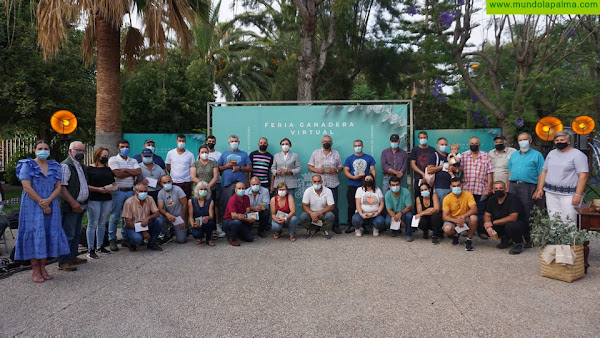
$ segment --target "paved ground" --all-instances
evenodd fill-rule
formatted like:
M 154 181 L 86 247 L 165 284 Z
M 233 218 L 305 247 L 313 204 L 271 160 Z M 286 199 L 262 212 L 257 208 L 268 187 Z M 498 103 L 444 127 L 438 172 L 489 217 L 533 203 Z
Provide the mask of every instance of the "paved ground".
M 54 265 L 48 267 L 55 280 L 39 284 L 31 283 L 30 272 L 22 272 L 0 281 L 3 298 L 0 302 L 0 336 L 20 335 L 171 336 L 483 336 L 553 336 L 600 336 L 600 245 L 593 243 L 590 258 L 592 266 L 584 279 L 571 283 L 544 278 L 539 275 L 539 250 L 531 249 L 518 256 L 510 256 L 507 250 L 497 250 L 493 241 L 475 240 L 475 252 L 466 252 L 463 245 L 454 248 L 448 238 L 436 247 L 422 238 L 407 244 L 402 238 L 338 235 L 329 241 L 320 237 L 291 243 L 285 239 L 266 238 L 234 248 L 219 240 L 214 248 L 189 242 L 183 245 L 167 243 L 163 252 L 153 252 L 143 249 L 133 253 L 123 250 L 82 265 L 77 272 L 62 272 Z

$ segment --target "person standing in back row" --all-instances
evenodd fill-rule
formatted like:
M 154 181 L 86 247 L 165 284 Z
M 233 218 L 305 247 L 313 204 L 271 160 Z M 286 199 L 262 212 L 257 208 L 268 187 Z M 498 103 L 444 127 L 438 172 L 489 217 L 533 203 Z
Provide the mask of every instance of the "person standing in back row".
M 385 194 L 389 189 L 389 181 L 391 177 L 397 177 L 402 180 L 406 172 L 408 159 L 406 151 L 400 148 L 400 139 L 398 134 L 392 134 L 390 137 L 390 147 L 383 150 L 381 154 L 381 164 L 384 176 L 383 179 L 382 193 Z
M 271 187 L 271 167 L 273 163 L 273 155 L 267 151 L 268 145 L 268 140 L 264 137 L 260 137 L 258 145 L 259 149 L 250 153 L 249 157 L 252 164 L 252 169 L 250 175 L 245 178 L 249 181 L 249 177 L 257 177 L 260 181 L 261 186 L 267 189 L 272 193 L 274 191 Z
M 344 174 L 348 179 L 347 202 L 348 202 L 347 217 L 349 226 L 345 231 L 345 233 L 351 233 L 355 231 L 355 229 L 352 225 L 351 221 L 356 209 L 356 203 L 355 196 L 358 189 L 362 184 L 363 179 L 367 173 L 371 173 L 375 179 L 376 173 L 375 166 L 376 162 L 372 156 L 367 154 L 363 153 L 363 144 L 362 140 L 355 140 L 353 143 L 354 153 L 348 157 L 346 159 L 344 163 Z
M 425 172 L 425 168 L 427 167 L 430 154 L 436 153 L 436 149 L 428 145 L 428 134 L 424 131 L 420 131 L 418 134 L 418 138 L 419 144 L 411 150 L 410 157 L 410 165 L 413 170 L 414 174 L 413 186 L 415 191 L 415 196 L 420 196 L 420 184 L 420 180 L 424 178 Z
M 177 148 L 171 150 L 167 153 L 166 162 L 167 169 L 173 181 L 173 184 L 180 187 L 185 192 L 187 199 L 191 198 L 192 189 L 190 169 L 195 160 L 194 156 L 190 151 L 186 150 L 186 136 L 180 133 L 177 137 Z

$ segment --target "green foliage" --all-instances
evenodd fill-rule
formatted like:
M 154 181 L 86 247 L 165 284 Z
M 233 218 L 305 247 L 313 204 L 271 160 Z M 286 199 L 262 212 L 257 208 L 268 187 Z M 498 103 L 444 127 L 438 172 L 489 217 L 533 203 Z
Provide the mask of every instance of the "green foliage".
M 531 238 L 534 245 L 542 247 L 549 245 L 581 245 L 586 241 L 596 238 L 600 238 L 600 234 L 595 231 L 589 231 L 585 229 L 578 230 L 576 225 L 572 222 L 568 223 L 563 222 L 561 218 L 557 215 L 550 216 L 535 206 L 531 214 Z
M 14 152 L 8 161 L 5 167 L 6 172 L 4 178 L 7 183 L 11 185 L 20 185 L 20 181 L 18 179 L 16 175 L 16 168 L 19 160 L 27 158 L 33 158 L 36 156 L 32 153 L 29 153 L 21 149 L 17 150 L 19 151 Z

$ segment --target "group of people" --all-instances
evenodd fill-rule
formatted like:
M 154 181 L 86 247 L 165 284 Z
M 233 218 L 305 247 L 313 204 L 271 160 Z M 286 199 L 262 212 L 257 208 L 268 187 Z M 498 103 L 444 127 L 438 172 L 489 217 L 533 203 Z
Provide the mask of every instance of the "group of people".
M 33 281 L 39 283 L 52 279 L 45 267 L 47 257 L 59 257 L 59 270 L 73 271 L 88 260 L 77 257 L 84 210 L 88 212 L 87 241 L 89 259 L 118 250 L 116 229 L 121 225 L 121 246 L 133 251 L 145 244 L 148 249 L 162 251 L 161 244 L 174 239 L 183 244 L 191 233 L 197 245 L 214 246 L 216 238 L 225 237 L 230 245 L 239 246 L 241 241 L 254 241 L 253 226 L 258 223 L 257 235 L 265 238 L 270 228 L 274 239 L 280 238 L 284 228 L 288 228 L 289 241 L 295 242 L 298 224 L 306 229 L 305 237 L 309 238 L 320 232 L 328 240 L 335 233 L 340 234 L 338 193 L 340 172 L 347 178 L 348 226 L 344 231 L 360 237 L 369 232 L 375 237 L 388 230 L 394 238 L 404 232 L 405 241 L 412 242 L 415 229 L 422 230 L 424 238 L 437 245 L 446 235 L 458 246 L 461 233 L 466 233 L 465 249 L 472 252 L 474 234 L 486 240 L 489 236 L 499 239 L 498 248 L 506 248 L 512 243 L 511 254 L 518 254 L 531 244 L 529 233 L 529 213 L 534 204 L 545 201 L 550 215 L 557 213 L 566 221 L 575 221 L 575 207 L 581 202 L 588 171 L 586 155 L 571 146 L 570 135 L 561 131 L 554 136 L 555 147 L 544 160 L 541 153 L 531 148 L 532 138 L 528 132 L 518 135 L 519 150 L 507 146 L 505 137 L 499 134 L 494 140 L 495 148 L 488 153 L 480 150 L 480 140 L 474 136 L 469 142 L 469 150 L 461 153 L 457 144 L 452 144 L 449 152 L 447 138 L 438 138 L 436 148 L 429 146 L 428 134 L 422 130 L 418 135 L 419 144 L 408 154 L 401 147 L 398 134 L 390 135 L 390 146 L 381 152 L 382 186 L 377 188 L 375 158 L 363 152 L 363 141 L 353 141 L 353 153 L 342 162 L 339 152 L 333 148 L 333 138 L 328 135 L 322 136 L 320 148 L 312 152 L 306 168 L 312 173 L 311 186 L 302 193 L 301 211 L 297 212 L 294 196 L 302 166 L 298 154 L 291 151 L 292 143 L 287 137 L 280 141 L 281 152 L 271 155 L 267 138 L 260 137 L 257 150 L 249 154 L 239 149 L 239 136 L 231 135 L 228 140 L 229 149 L 221 153 L 215 149 L 216 138 L 210 135 L 195 155 L 187 149 L 185 135 L 177 135 L 176 147 L 168 152 L 165 160 L 155 154 L 155 141 L 148 139 L 139 155 L 130 158 L 130 144 L 125 139 L 119 142 L 116 155 L 111 157 L 107 148 L 96 148 L 90 167 L 83 165 L 85 145 L 78 141 L 70 143 L 67 158 L 61 163 L 51 160 L 48 142 L 38 141 L 35 145 L 35 158 L 18 161 L 17 174 L 23 185 L 23 191 L 15 259 L 31 261 Z M 413 172 L 414 196 L 403 184 L 409 165 Z M 108 218 L 108 250 L 103 242 Z

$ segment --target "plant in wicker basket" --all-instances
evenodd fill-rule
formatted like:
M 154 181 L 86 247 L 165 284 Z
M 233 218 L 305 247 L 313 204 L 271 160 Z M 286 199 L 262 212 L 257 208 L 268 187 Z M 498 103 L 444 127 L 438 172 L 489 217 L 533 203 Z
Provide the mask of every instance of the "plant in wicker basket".
M 534 245 L 544 248 L 547 245 L 581 245 L 585 242 L 595 238 L 600 238 L 600 234 L 595 231 L 589 231 L 585 229 L 579 230 L 575 224 L 563 222 L 561 218 L 556 214 L 551 217 L 545 212 L 536 207 L 534 207 L 531 213 L 531 238 Z

